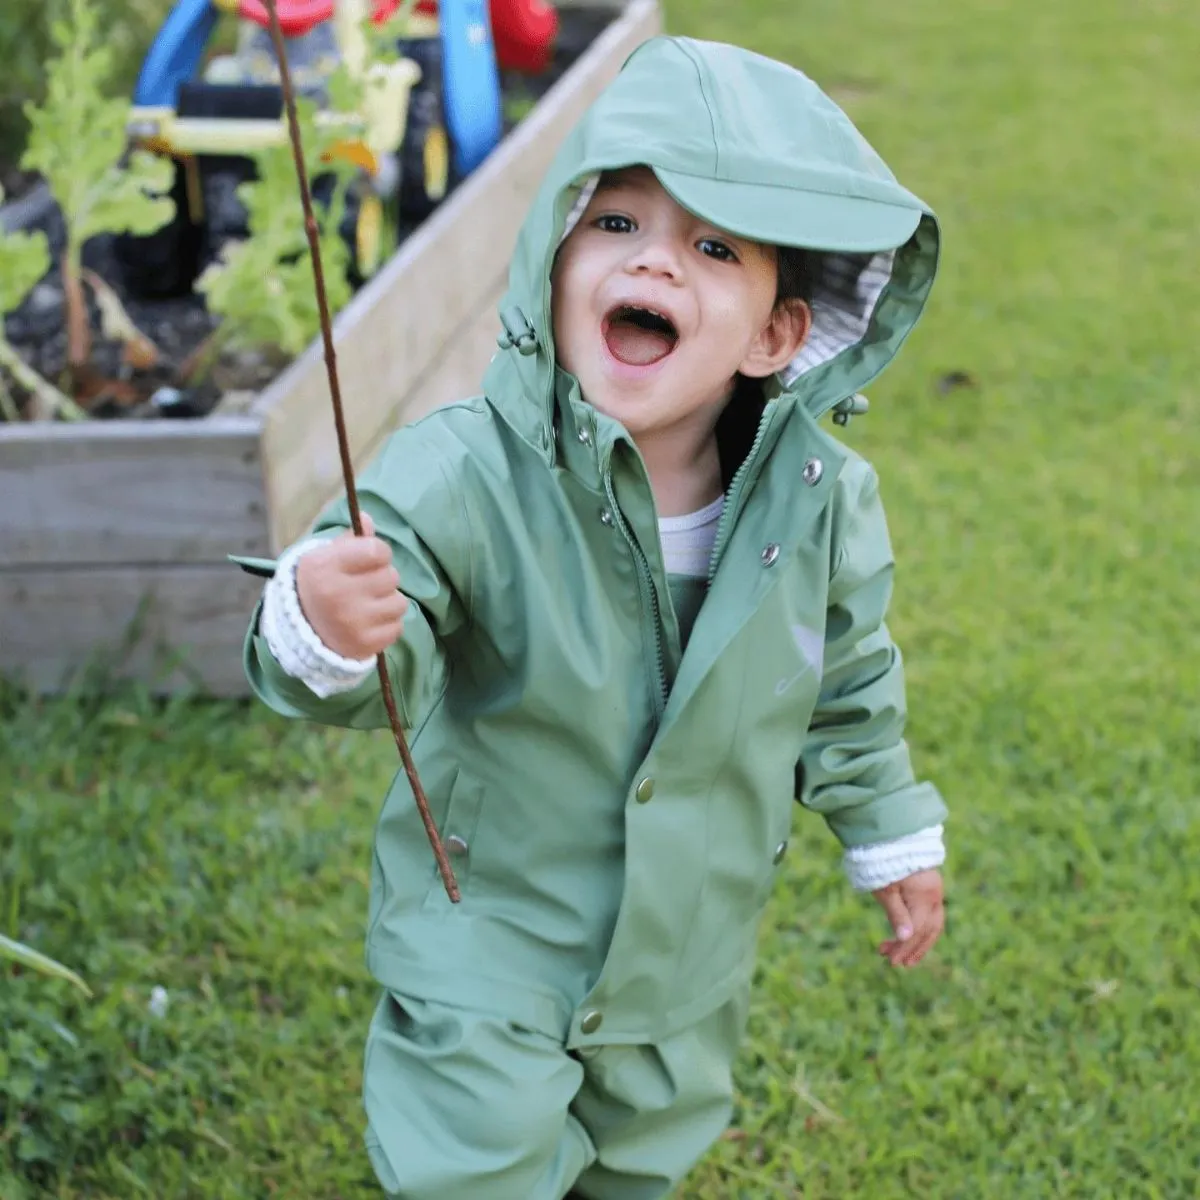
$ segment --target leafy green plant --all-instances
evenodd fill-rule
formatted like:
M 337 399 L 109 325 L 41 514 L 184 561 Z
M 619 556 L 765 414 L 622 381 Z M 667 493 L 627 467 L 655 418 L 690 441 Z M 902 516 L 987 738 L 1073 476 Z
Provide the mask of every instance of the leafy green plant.
M 312 263 L 290 143 L 255 154 L 257 178 L 237 190 L 248 214 L 249 238 L 224 246 L 220 260 L 208 268 L 195 285 L 221 323 L 211 338 L 194 354 L 184 373 L 194 380 L 204 374 L 225 347 L 272 347 L 291 357 L 301 352 L 319 333 L 320 323 Z M 357 134 L 369 108 L 373 89 L 386 87 L 381 71 L 397 60 L 396 34 L 411 17 L 415 0 L 407 0 L 384 28 L 367 19 L 361 25 L 361 40 L 325 81 L 332 120 L 319 118 L 316 104 L 301 96 L 296 101 L 308 178 L 333 184 L 318 214 L 319 242 L 330 310 L 334 315 L 351 299 L 351 252 L 342 231 L 350 190 L 361 170 L 344 146 Z
M 25 106 L 30 128 L 28 145 L 21 161 L 22 167 L 43 174 L 63 212 L 67 235 L 61 265 L 66 307 L 69 369 L 75 374 L 87 365 L 90 356 L 91 338 L 81 276 L 81 253 L 87 238 L 103 233 L 149 234 L 174 217 L 174 203 L 168 196 L 173 169 L 169 161 L 139 150 L 126 157 L 127 101 L 104 95 L 114 69 L 114 56 L 93 0 L 69 0 L 69 18 L 52 22 L 51 38 L 57 53 L 47 67 L 47 93 L 44 103 Z
M 54 18 L 64 11 L 66 0 L 5 0 L 0 6 L 0 61 L 5 68 L 0 77 L 0 166 L 16 164 L 24 147 L 28 126 L 23 110 L 28 101 L 40 102 L 45 93 L 45 65 L 51 51 L 50 28 Z M 172 0 L 98 0 L 106 44 L 112 48 L 116 66 L 113 82 L 116 91 L 130 91 L 149 43 L 172 6 Z
M 0 231 L 0 316 L 14 311 L 50 268 L 50 254 L 45 234 Z M 0 322 L 0 365 L 30 396 L 38 416 L 60 414 L 70 419 L 77 419 L 86 415 L 73 401 L 26 364 L 4 335 L 3 326 Z M 20 414 L 2 376 L 0 376 L 0 412 L 6 421 L 14 422 L 20 420 Z M 0 202 L 4 193 L 0 189 Z
M 241 185 L 237 191 L 248 213 L 249 238 L 223 246 L 220 260 L 208 268 L 197 282 L 197 290 L 204 295 L 210 312 L 220 317 L 222 322 L 194 366 L 201 373 L 223 348 L 235 346 L 273 346 L 291 357 L 301 352 L 319 332 L 319 315 L 314 286 L 314 276 L 291 148 L 282 145 L 256 154 L 257 179 Z M 338 230 L 345 214 L 347 189 L 357 169 L 334 154 L 338 134 L 316 120 L 316 106 L 301 98 L 297 103 L 309 176 L 334 175 L 333 195 L 319 217 L 319 240 L 330 308 L 335 313 L 351 299 L 349 248 Z

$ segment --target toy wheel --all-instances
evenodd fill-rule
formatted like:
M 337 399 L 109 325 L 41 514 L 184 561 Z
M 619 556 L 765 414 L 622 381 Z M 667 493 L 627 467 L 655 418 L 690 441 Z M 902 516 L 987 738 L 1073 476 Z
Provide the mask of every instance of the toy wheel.
M 364 280 L 376 274 L 383 259 L 385 250 L 385 217 L 383 203 L 377 195 L 369 193 L 363 195 L 358 203 L 354 223 L 352 250 L 354 274 Z
M 114 240 L 114 254 L 126 287 L 132 294 L 151 299 L 177 297 L 190 293 L 200 269 L 204 234 L 203 226 L 194 220 L 189 198 L 188 171 L 198 169 L 177 162 L 171 196 L 176 206 L 175 216 L 163 227 L 147 235 L 120 234 Z
M 410 94 L 405 131 L 399 154 L 400 175 L 399 210 L 402 221 L 416 223 L 428 217 L 447 195 L 452 181 L 452 150 L 444 116 L 442 58 L 440 37 L 403 39 L 398 45 L 402 54 L 417 63 L 423 73 Z
M 354 286 L 360 286 L 377 272 L 392 247 L 393 239 L 383 201 L 364 178 L 354 182 L 347 191 L 338 231 L 350 252 L 349 278 Z M 326 209 L 331 202 L 336 184 L 333 175 L 321 175 L 313 180 L 313 198 L 319 209 Z

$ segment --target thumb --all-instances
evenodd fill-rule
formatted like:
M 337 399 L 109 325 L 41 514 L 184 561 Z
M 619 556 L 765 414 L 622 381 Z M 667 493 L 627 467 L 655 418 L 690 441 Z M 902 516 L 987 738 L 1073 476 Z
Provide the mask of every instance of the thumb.
M 913 935 L 913 920 L 908 907 L 898 888 L 893 885 L 875 892 L 876 898 L 883 908 L 898 939 L 904 941 Z
M 372 518 L 364 511 L 360 509 L 360 520 L 363 537 L 372 537 L 375 533 L 375 527 Z M 357 536 L 352 526 L 342 532 L 339 536 L 344 537 L 353 537 Z

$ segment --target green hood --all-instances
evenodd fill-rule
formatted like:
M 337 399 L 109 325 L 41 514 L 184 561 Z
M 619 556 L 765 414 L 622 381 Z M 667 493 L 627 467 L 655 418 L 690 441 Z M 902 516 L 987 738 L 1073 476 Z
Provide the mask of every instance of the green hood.
M 728 231 L 757 241 L 826 252 L 813 300 L 814 326 L 810 339 L 778 383 L 818 417 L 856 394 L 884 369 L 918 320 L 933 283 L 939 251 L 939 228 L 930 208 L 901 185 L 840 109 L 802 72 L 740 48 L 682 38 L 657 37 L 638 48 L 560 148 L 519 235 L 500 317 L 505 331 L 484 388 L 517 427 L 547 451 L 551 448 L 555 377 L 549 276 L 556 250 L 572 216 L 580 211 L 599 172 L 635 165 L 650 166 L 668 192 L 688 210 Z

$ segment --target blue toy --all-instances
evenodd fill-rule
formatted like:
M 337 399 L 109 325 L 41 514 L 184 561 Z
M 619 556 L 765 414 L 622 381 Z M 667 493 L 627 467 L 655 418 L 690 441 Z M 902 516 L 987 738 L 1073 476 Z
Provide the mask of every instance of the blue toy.
M 178 0 L 163 25 L 144 61 L 134 92 L 134 106 L 152 108 L 174 108 L 180 85 L 194 79 L 198 73 L 203 53 L 219 19 L 220 11 L 211 0 Z
M 487 0 L 439 0 L 439 15 L 443 57 L 444 110 L 454 152 L 455 167 L 461 177 L 475 169 L 497 145 L 502 135 L 502 111 L 498 70 L 489 19 Z

